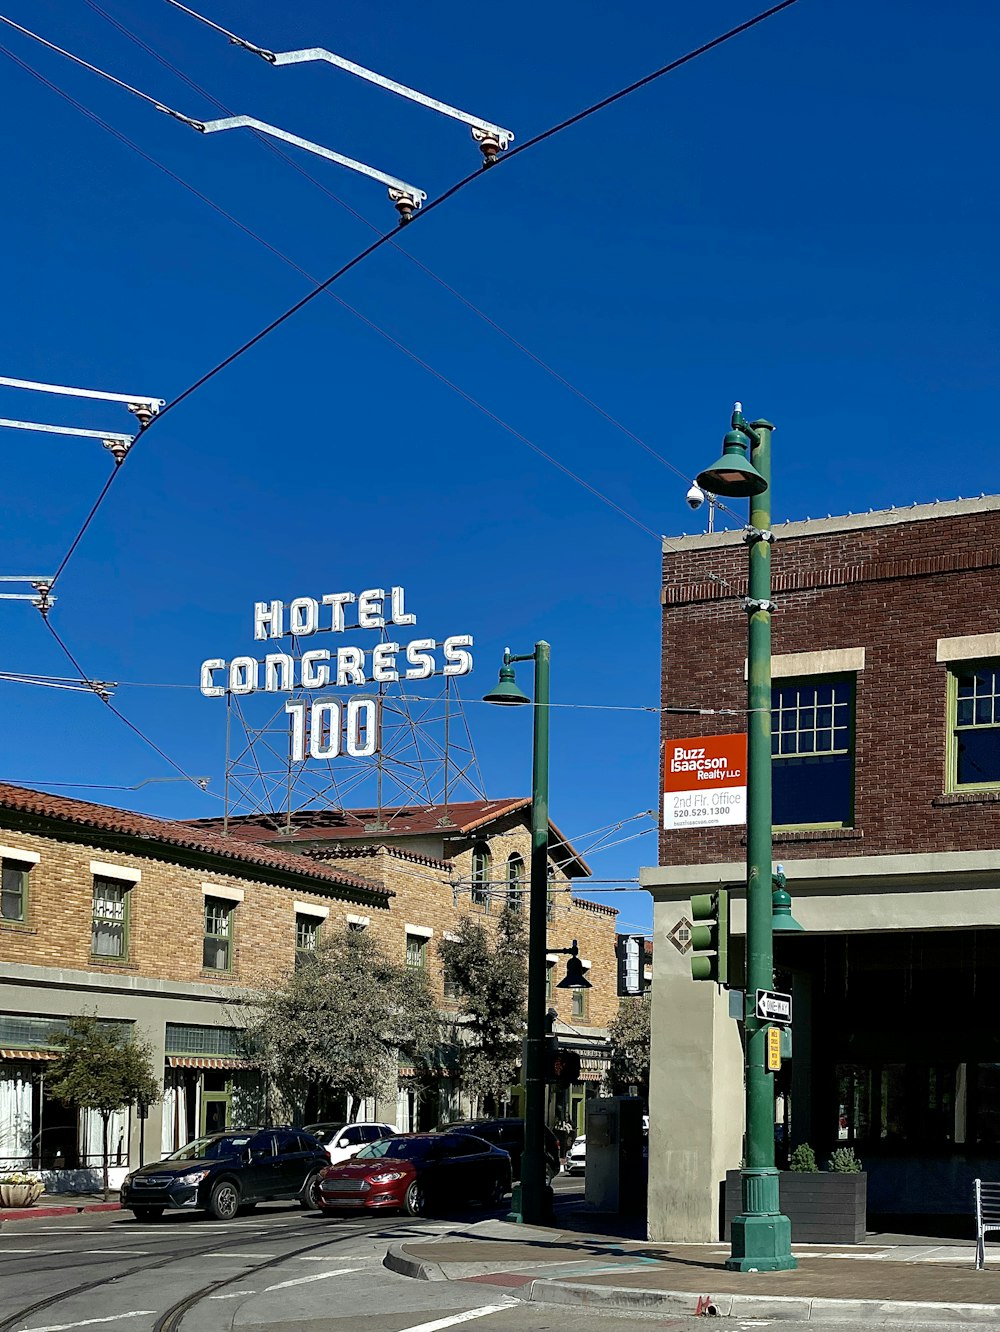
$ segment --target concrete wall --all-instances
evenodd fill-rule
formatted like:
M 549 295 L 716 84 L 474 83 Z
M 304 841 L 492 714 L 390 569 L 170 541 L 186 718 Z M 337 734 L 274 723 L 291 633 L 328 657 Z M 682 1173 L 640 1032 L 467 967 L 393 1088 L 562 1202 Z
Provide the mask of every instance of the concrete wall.
M 652 1024 L 649 1226 L 651 1239 L 709 1241 L 717 1239 L 719 1192 L 726 1171 L 740 1166 L 743 1116 L 742 1059 L 736 1022 L 728 1017 L 727 995 L 710 984 L 691 981 L 688 960 L 668 939 L 669 932 L 687 916 L 689 895 L 741 879 L 744 865 L 740 862 L 660 867 L 642 871 L 642 881 L 654 897 L 654 972 Z M 785 861 L 794 915 L 811 935 L 1000 927 L 1000 850 L 789 860 Z M 733 919 L 737 934 L 745 930 L 743 903 L 737 901 Z

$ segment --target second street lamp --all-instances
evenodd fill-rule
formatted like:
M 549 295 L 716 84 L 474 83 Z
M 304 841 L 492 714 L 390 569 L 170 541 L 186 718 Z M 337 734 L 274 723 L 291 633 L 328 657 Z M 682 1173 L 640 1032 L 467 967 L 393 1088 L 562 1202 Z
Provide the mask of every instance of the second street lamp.
M 721 458 L 697 477 L 697 485 L 709 493 L 750 498 L 750 515 L 744 538 L 749 548 L 748 594 L 744 603 L 748 618 L 748 717 L 746 937 L 747 959 L 744 1018 L 744 1044 L 746 1113 L 744 1166 L 741 1171 L 741 1213 L 731 1221 L 731 1252 L 725 1267 L 739 1271 L 785 1271 L 798 1266 L 791 1252 L 791 1221 L 780 1212 L 779 1177 L 775 1167 L 773 1075 L 767 1067 L 767 1021 L 757 1016 L 756 993 L 773 989 L 773 910 L 778 907 L 784 928 L 794 928 L 782 873 L 778 901 L 772 899 L 771 672 L 771 552 L 770 457 L 772 424 L 764 420 L 747 423 L 737 402 Z
M 514 662 L 534 661 L 534 698 L 528 953 L 527 1026 L 524 1067 L 525 1100 L 524 1115 L 525 1125 L 520 1188 L 514 1195 L 511 1208 L 520 1221 L 531 1224 L 543 1224 L 551 1215 L 551 1190 L 547 1184 L 545 1154 L 546 955 L 548 900 L 548 805 L 550 644 L 540 640 L 531 654 L 516 656 L 505 650 L 498 684 L 483 701 L 506 706 L 532 703 L 515 682 Z

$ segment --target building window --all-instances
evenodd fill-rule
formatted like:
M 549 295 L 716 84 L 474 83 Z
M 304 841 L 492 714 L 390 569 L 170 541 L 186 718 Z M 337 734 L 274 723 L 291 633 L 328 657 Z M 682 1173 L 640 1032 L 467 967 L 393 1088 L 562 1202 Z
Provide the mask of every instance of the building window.
M 778 826 L 850 826 L 853 822 L 855 676 L 784 682 L 772 688 L 772 751 L 773 825 Z
M 427 964 L 427 940 L 424 936 L 406 933 L 406 964 L 411 967 L 425 969 Z
M 312 961 L 316 950 L 321 918 L 302 913 L 296 913 L 295 920 L 296 937 L 295 944 L 295 965 L 297 970 Z
M 950 734 L 949 789 L 979 788 L 1000 785 L 1000 662 L 984 662 L 957 666 L 949 675 L 949 728 Z
M 24 923 L 27 918 L 27 900 L 29 865 L 21 864 L 5 858 L 2 863 L 2 891 L 0 891 L 0 918 L 6 921 Z
M 572 992 L 572 1001 L 571 1014 L 572 1018 L 586 1022 L 589 1017 L 589 997 L 590 991 L 586 989 L 576 989 Z
M 131 884 L 96 876 L 93 881 L 92 955 L 96 957 L 125 959 L 128 949 L 128 907 Z
M 348 919 L 348 932 L 359 933 L 363 933 L 366 928 L 366 924 L 360 920 L 354 920 Z
M 452 968 L 447 964 L 445 964 L 443 976 L 443 993 L 444 1001 L 449 1004 L 457 1004 L 461 997 L 461 988 Z
M 205 918 L 203 954 L 203 966 L 205 970 L 229 972 L 232 965 L 232 943 L 234 908 L 235 904 L 227 899 L 205 896 Z
M 472 859 L 472 885 L 471 902 L 488 910 L 489 906 L 489 896 L 491 861 L 491 856 L 488 846 L 484 843 L 479 843 L 474 847 Z
M 525 879 L 525 867 L 523 857 L 517 853 L 513 853 L 508 857 L 507 866 L 507 901 L 512 910 L 522 910 Z
M 547 1001 L 552 1002 L 554 995 L 554 975 L 555 963 L 551 961 L 547 961 L 546 968 L 546 983 L 545 996 Z

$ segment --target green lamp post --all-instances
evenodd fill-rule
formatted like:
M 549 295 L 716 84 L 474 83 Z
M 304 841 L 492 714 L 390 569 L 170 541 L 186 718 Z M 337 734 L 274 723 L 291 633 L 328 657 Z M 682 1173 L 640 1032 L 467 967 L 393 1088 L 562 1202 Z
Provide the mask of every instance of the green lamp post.
M 546 972 L 548 888 L 548 805 L 550 644 L 540 640 L 531 654 L 515 656 L 506 648 L 497 686 L 483 698 L 485 702 L 506 706 L 529 704 L 532 700 L 515 684 L 514 662 L 534 661 L 534 706 L 529 903 L 527 1018 L 524 1069 L 525 1095 L 525 1134 L 520 1187 L 515 1187 L 511 1215 L 527 1224 L 543 1224 L 551 1215 L 551 1191 L 546 1181 L 545 1141 Z
M 767 1070 L 766 1034 L 769 1023 L 756 1015 L 756 991 L 773 989 L 773 932 L 776 915 L 780 928 L 794 929 L 783 874 L 776 890 L 772 884 L 771 691 L 771 546 L 770 463 L 772 424 L 763 419 L 748 424 L 736 402 L 721 458 L 698 476 L 696 484 L 711 494 L 750 498 L 750 516 L 745 538 L 749 549 L 749 583 L 745 606 L 748 616 L 748 719 L 747 908 L 747 972 L 745 998 L 745 1164 L 741 1172 L 741 1214 L 733 1218 L 727 1269 L 746 1272 L 788 1270 L 798 1266 L 791 1252 L 791 1224 L 780 1212 L 778 1172 L 775 1167 L 773 1074 Z

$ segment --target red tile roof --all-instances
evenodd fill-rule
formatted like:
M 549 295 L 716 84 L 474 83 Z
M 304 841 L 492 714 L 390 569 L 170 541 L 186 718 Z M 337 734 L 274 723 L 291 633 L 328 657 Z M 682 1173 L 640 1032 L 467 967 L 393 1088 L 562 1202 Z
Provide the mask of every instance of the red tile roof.
M 469 833 L 504 816 L 531 807 L 529 797 L 494 801 L 475 801 L 451 803 L 447 805 L 416 805 L 399 807 L 301 810 L 292 814 L 292 838 L 300 840 L 371 838 L 374 832 L 409 836 L 458 832 Z M 260 816 L 247 816 L 228 820 L 231 827 L 248 840 L 267 841 L 286 838 L 289 834 L 275 825 L 285 816 L 276 813 L 273 824 Z M 221 819 L 192 820 L 192 826 L 213 827 L 221 825 Z
M 509 815 L 528 812 L 532 803 L 530 797 L 495 799 L 432 805 L 416 805 L 393 807 L 363 807 L 343 810 L 329 809 L 300 810 L 292 814 L 290 834 L 279 825 L 285 816 L 276 813 L 270 820 L 257 815 L 229 819 L 230 834 L 255 843 L 333 840 L 339 842 L 363 839 L 370 842 L 374 837 L 444 836 L 469 835 Z M 592 872 L 583 858 L 577 854 L 559 829 L 550 820 L 550 843 L 565 850 L 563 867 L 571 878 L 589 877 Z M 221 828 L 222 819 L 192 820 L 191 827 Z
M 222 837 L 218 832 L 189 823 L 165 820 L 121 809 L 0 783 L 0 823 L 10 824 L 12 820 L 4 817 L 7 811 L 29 817 L 17 820 L 17 826 L 44 835 L 46 828 L 31 828 L 31 817 L 143 842 L 150 846 L 156 845 L 205 854 L 263 871 L 271 870 L 303 880 L 317 880 L 318 891 L 333 885 L 354 890 L 370 900 L 374 897 L 391 898 L 395 894 L 376 882 L 292 853 L 254 843 L 241 836 Z

